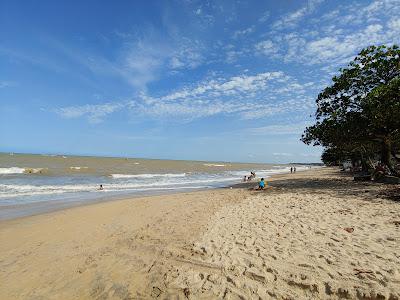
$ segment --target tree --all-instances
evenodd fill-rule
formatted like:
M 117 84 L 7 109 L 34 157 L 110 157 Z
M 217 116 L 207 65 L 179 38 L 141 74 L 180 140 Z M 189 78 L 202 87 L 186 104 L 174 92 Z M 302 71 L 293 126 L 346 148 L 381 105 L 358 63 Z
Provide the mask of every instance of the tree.
M 374 89 L 365 99 L 363 103 L 363 113 L 369 118 L 371 130 L 373 133 L 372 137 L 382 144 L 381 158 L 382 162 L 391 167 L 390 160 L 392 155 L 396 160 L 396 147 L 398 150 L 398 145 L 400 134 L 400 77 L 391 80 L 387 85 L 382 85 Z
M 361 159 L 365 161 L 365 155 L 371 155 L 371 149 L 378 149 L 382 162 L 387 165 L 392 172 L 396 173 L 391 162 L 391 158 L 396 156 L 396 149 L 398 149 L 400 132 L 400 101 L 399 97 L 400 71 L 400 48 L 395 45 L 391 47 L 381 46 L 371 46 L 362 50 L 346 68 L 340 70 L 340 75 L 333 77 L 333 84 L 322 91 L 317 97 L 316 124 L 306 128 L 301 140 L 307 144 L 319 145 L 349 153 L 358 153 Z
M 349 153 L 342 150 L 343 149 L 335 148 L 325 148 L 321 156 L 321 159 L 325 165 L 332 166 L 338 166 L 338 165 L 349 157 Z

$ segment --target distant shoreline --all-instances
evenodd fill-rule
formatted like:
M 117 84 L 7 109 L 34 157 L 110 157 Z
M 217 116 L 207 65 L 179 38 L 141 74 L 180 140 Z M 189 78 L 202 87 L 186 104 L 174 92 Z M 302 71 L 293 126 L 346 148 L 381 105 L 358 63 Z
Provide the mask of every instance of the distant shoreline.
M 231 163 L 238 164 L 277 164 L 288 165 L 292 164 L 309 165 L 323 165 L 323 163 L 316 162 L 310 163 L 307 162 L 303 163 L 294 163 L 288 162 L 290 163 L 268 162 L 252 162 L 234 161 L 212 160 L 185 159 L 160 158 L 139 157 L 125 156 L 116 156 L 88 155 L 70 154 L 66 153 L 62 154 L 46 153 L 40 153 L 8 152 L 0 151 L 0 155 L 29 155 L 40 156 L 57 157 L 61 157 L 66 156 L 64 157 L 87 158 L 98 158 L 121 159 L 132 159 L 143 160 L 166 161 L 180 161 L 185 162 L 189 161 L 203 163 L 223 163 L 227 164 Z

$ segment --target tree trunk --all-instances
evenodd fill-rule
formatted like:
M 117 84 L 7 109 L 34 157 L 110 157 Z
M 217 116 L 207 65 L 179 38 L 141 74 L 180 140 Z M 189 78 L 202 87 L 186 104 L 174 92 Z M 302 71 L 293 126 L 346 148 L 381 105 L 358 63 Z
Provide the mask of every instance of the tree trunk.
M 394 176 L 399 176 L 399 175 L 394 168 L 391 162 L 391 151 L 392 153 L 391 141 L 389 137 L 384 137 L 382 143 L 381 156 L 381 160 L 383 164 L 384 164 L 388 167 L 392 174 L 396 175 Z
M 354 158 L 353 154 L 351 157 L 352 169 L 353 171 L 355 169 L 357 162 L 358 161 Z
M 363 173 L 368 173 L 368 167 L 367 162 L 363 153 L 363 151 L 360 151 L 361 160 L 362 170 Z

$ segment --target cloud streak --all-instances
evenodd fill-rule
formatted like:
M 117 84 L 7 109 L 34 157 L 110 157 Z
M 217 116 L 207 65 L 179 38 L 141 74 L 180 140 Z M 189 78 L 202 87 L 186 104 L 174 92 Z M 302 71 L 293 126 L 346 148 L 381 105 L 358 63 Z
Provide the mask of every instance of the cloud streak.
M 90 104 L 80 106 L 72 106 L 60 108 L 54 110 L 57 114 L 64 118 L 69 119 L 84 117 L 86 117 L 90 123 L 96 124 L 101 122 L 108 115 L 118 111 L 122 109 L 125 105 L 122 103 L 107 103 L 103 104 L 88 105 Z
M 276 135 L 298 135 L 302 134 L 302 133 L 306 127 L 310 125 L 309 123 L 303 122 L 299 122 L 301 123 L 289 124 L 276 124 L 259 127 L 246 129 L 245 132 L 251 135 L 261 136 Z
M 86 117 L 93 123 L 99 122 L 108 115 L 124 108 L 142 116 L 147 116 L 154 119 L 161 119 L 174 117 L 184 122 L 215 115 L 236 116 L 242 119 L 256 119 L 271 115 L 301 110 L 313 104 L 310 98 L 304 96 L 306 89 L 310 87 L 310 83 L 300 84 L 293 78 L 279 71 L 246 75 L 242 74 L 225 79 L 219 78 L 198 83 L 196 86 L 184 88 L 168 94 L 156 97 L 142 93 L 137 97 L 129 101 L 103 104 L 66 107 L 57 109 L 56 112 L 66 118 L 73 118 Z M 276 102 L 277 97 L 281 100 Z
M 301 21 L 307 16 L 313 13 L 319 4 L 323 2 L 325 0 L 308 0 L 305 6 L 302 7 L 295 11 L 284 16 L 275 22 L 272 26 L 273 29 L 279 30 L 296 27 L 300 21 Z
M 400 0 L 379 0 L 365 6 L 354 4 L 343 5 L 319 17 L 303 20 L 308 25 L 296 30 L 286 33 L 271 35 L 270 40 L 262 40 L 255 44 L 257 53 L 281 58 L 288 63 L 297 63 L 309 65 L 325 64 L 324 70 L 333 70 L 338 68 L 349 61 L 363 48 L 373 44 L 391 44 L 400 42 L 400 22 L 398 17 L 400 13 Z M 314 1 L 284 19 L 286 23 L 282 23 L 283 19 L 274 24 L 272 28 L 281 27 L 279 28 L 293 27 L 306 16 L 314 12 L 320 1 Z
M 94 57 L 87 58 L 80 56 L 74 58 L 94 72 L 106 74 L 114 74 L 123 78 L 135 88 L 136 96 L 125 102 L 109 102 L 105 104 L 74 106 L 57 109 L 58 114 L 68 118 L 86 118 L 93 123 L 100 122 L 109 115 L 122 110 L 126 110 L 149 119 L 169 119 L 185 122 L 213 116 L 251 120 L 268 117 L 272 118 L 294 112 L 304 114 L 313 110 L 315 97 L 332 72 L 349 61 L 362 48 L 371 44 L 391 43 L 400 41 L 400 22 L 397 17 L 400 13 L 400 0 L 378 0 L 366 5 L 361 3 L 352 3 L 339 6 L 317 17 L 315 13 L 322 7 L 322 0 L 310 0 L 303 6 L 268 25 L 265 21 L 271 16 L 268 12 L 256 19 L 254 24 L 243 29 L 230 32 L 225 42 L 218 40 L 208 49 L 204 40 L 184 37 L 175 32 L 161 36 L 153 27 L 140 34 L 118 34 L 124 46 L 117 57 L 112 61 Z M 216 65 L 222 69 L 228 65 L 235 76 L 222 75 L 202 76 L 210 79 L 189 83 L 183 78 L 177 85 L 183 84 L 182 88 L 172 89 L 168 86 L 165 91 L 148 89 L 149 84 L 176 74 L 186 74 L 201 66 L 207 66 L 211 71 Z M 263 72 L 268 64 L 261 62 L 257 72 L 250 73 L 242 68 L 241 64 L 245 65 L 247 59 L 253 59 L 258 63 L 263 59 L 273 65 L 278 59 L 283 65 L 282 71 Z M 194 14 L 198 17 L 205 15 L 210 8 L 202 6 L 195 9 Z M 263 128 L 259 130 L 286 134 L 282 128 Z M 292 65 L 302 68 L 296 75 L 289 69 Z M 244 70 L 235 72 L 233 66 L 237 62 L 237 69 Z M 239 39 L 247 39 L 248 43 L 239 43 Z M 264 33 L 257 35 L 263 26 Z

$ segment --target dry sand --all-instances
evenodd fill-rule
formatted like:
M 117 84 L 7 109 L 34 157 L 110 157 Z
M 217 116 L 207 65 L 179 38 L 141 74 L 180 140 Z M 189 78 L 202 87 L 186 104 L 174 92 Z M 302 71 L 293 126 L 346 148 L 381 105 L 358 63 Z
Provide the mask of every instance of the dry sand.
M 236 188 L 122 200 L 77 207 L 47 214 L 0 222 L 0 299 L 186 299 L 336 299 L 340 298 L 361 299 L 400 299 L 400 203 L 382 198 L 379 194 L 386 187 L 380 184 L 356 183 L 331 168 L 274 177 L 270 184 L 274 187 L 263 191 L 250 191 L 247 184 Z

